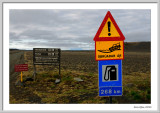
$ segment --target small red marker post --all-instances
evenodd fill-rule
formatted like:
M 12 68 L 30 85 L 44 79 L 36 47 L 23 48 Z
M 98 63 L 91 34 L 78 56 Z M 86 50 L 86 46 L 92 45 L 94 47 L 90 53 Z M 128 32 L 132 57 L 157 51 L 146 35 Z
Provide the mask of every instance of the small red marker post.
M 23 73 L 22 72 L 24 71 L 28 71 L 28 64 L 16 64 L 15 67 L 15 72 L 21 72 L 21 78 L 21 82 L 23 82 Z

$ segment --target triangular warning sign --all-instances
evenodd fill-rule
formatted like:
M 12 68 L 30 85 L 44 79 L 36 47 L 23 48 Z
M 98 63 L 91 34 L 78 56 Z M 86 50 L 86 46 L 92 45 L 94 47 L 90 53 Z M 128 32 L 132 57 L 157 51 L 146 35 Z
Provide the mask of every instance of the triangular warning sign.
M 99 36 L 100 37 L 120 37 L 119 33 L 118 32 L 110 18 L 108 18 Z
M 125 38 L 118 26 L 110 12 L 111 11 L 108 11 L 102 23 L 101 24 L 101 25 L 98 30 L 94 38 L 94 41 L 118 41 L 122 40 L 121 41 L 125 40 Z

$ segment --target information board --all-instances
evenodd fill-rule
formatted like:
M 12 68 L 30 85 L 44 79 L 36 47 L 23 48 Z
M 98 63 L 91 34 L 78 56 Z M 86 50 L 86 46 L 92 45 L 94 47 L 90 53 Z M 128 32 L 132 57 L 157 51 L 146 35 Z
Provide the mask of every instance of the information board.
M 60 49 L 58 48 L 33 48 L 33 64 L 36 65 L 50 65 L 60 63 Z
M 17 72 L 28 71 L 28 64 L 16 64 L 15 67 L 15 72 Z
M 60 73 L 61 72 L 60 67 L 60 63 L 61 49 L 59 48 L 33 48 L 33 59 L 34 71 L 34 75 L 33 73 L 34 77 L 34 81 L 35 80 L 36 74 L 36 65 L 54 65 L 59 66 L 59 78 L 61 78 Z

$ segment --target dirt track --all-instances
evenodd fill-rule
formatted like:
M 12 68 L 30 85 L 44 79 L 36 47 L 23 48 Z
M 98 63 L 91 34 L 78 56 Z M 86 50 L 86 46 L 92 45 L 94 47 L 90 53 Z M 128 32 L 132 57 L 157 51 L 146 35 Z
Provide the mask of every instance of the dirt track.
M 14 84 L 17 82 L 17 78 L 20 78 L 20 72 L 14 72 L 14 65 L 17 64 L 23 64 L 25 63 L 24 58 L 24 52 L 22 51 L 18 51 L 16 52 L 10 52 L 10 99 L 14 99 L 13 98 L 17 100 L 21 99 L 22 100 L 27 100 L 31 103 L 39 103 L 41 102 L 41 98 L 40 98 L 32 92 L 29 90 L 19 86 L 19 87 Z M 17 96 L 20 95 L 22 96 Z M 21 97 L 23 98 L 20 98 Z M 27 98 L 24 98 L 25 97 Z

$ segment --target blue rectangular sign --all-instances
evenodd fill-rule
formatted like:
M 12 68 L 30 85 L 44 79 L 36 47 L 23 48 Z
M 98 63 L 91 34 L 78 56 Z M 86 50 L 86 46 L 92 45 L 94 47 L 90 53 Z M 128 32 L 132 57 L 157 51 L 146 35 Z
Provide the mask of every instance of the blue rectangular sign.
M 122 60 L 107 60 L 105 61 L 98 61 L 99 77 L 99 96 L 112 96 L 116 95 L 114 96 L 122 95 Z
M 121 96 L 122 94 L 122 87 L 99 87 L 99 96 Z
M 110 86 L 122 86 L 122 60 L 107 60 L 105 61 L 98 61 L 99 77 L 99 87 Z

